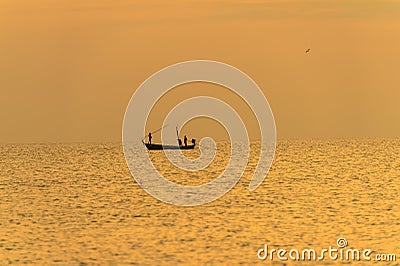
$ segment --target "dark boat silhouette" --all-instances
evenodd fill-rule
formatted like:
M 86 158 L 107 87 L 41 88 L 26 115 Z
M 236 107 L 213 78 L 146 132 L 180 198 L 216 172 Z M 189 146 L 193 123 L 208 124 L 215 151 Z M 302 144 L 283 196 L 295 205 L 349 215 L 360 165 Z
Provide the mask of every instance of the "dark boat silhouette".
M 185 150 L 194 149 L 196 143 L 188 145 L 187 146 L 183 145 L 168 145 L 156 144 L 144 143 L 148 150 L 179 150 L 177 149 Z
M 182 145 L 182 142 L 180 138 L 179 139 L 179 134 L 178 127 L 176 127 L 176 131 L 177 135 L 178 145 L 170 145 L 154 144 L 149 142 L 151 142 L 150 140 L 147 144 L 142 138 L 142 143 L 145 145 L 148 150 L 189 150 L 194 149 L 196 144 L 196 140 L 195 139 L 191 139 L 192 144 L 188 144 Z M 153 132 L 153 133 L 157 132 L 162 129 L 160 127 L 160 129 Z M 186 137 L 185 135 L 185 140 L 187 140 Z

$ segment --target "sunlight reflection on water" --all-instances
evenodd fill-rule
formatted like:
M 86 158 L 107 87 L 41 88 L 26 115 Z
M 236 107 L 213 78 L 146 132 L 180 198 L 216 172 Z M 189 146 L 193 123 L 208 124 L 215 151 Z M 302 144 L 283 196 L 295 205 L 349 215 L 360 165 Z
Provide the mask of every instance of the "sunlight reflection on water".
M 134 180 L 127 168 L 120 144 L 42 144 L 22 145 L 12 144 L 0 146 L 0 231 L 0 264 L 57 264 L 62 265 L 121 264 L 155 265 L 188 264 L 247 264 L 266 263 L 257 260 L 256 251 L 266 243 L 284 248 L 323 247 L 333 245 L 338 237 L 345 237 L 353 247 L 367 248 L 400 254 L 399 234 L 400 230 L 399 180 L 400 170 L 400 140 L 293 140 L 278 142 L 276 157 L 268 176 L 257 190 L 249 192 L 248 185 L 254 170 L 259 143 L 252 143 L 251 159 L 244 175 L 233 189 L 220 199 L 205 205 L 193 207 L 179 207 L 161 202 L 148 195 Z M 153 151 L 150 155 L 156 167 L 171 181 L 187 185 L 198 185 L 212 180 L 226 167 L 229 143 L 219 142 L 215 160 L 206 168 L 199 172 L 185 172 L 169 164 L 160 151 Z M 197 158 L 199 150 L 185 152 L 189 158 Z

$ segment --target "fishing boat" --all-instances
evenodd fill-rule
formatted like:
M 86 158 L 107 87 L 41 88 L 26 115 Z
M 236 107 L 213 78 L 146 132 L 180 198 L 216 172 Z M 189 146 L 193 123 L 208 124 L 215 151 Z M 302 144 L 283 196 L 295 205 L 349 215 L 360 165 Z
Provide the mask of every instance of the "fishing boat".
M 156 144 L 144 143 L 148 150 L 185 150 L 194 149 L 195 145 L 195 143 L 186 146 L 184 145 L 168 145 Z
M 186 135 L 185 138 L 185 144 L 182 144 L 182 142 L 180 138 L 179 139 L 179 134 L 178 127 L 176 127 L 176 131 L 178 143 L 178 145 L 169 145 L 155 144 L 151 143 L 151 138 L 149 140 L 149 141 L 147 144 L 142 138 L 142 143 L 145 145 L 148 150 L 189 150 L 194 149 L 196 144 L 196 140 L 195 139 L 191 139 L 192 144 L 188 144 L 187 142 Z M 151 137 L 151 134 L 154 133 L 153 134 L 161 130 L 162 128 L 159 129 L 151 133 L 148 135 Z

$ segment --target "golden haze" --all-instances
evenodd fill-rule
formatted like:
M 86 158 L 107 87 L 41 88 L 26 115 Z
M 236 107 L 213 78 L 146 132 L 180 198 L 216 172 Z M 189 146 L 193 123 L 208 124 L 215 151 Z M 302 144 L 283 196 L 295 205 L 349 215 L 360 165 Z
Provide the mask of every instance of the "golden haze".
M 28 1 L 2 1 L 0 3 L 0 79 L 1 95 L 0 100 L 1 142 L 119 141 L 121 137 L 122 118 L 130 97 L 138 86 L 151 74 L 171 64 L 192 59 L 210 59 L 228 63 L 244 71 L 258 83 L 268 99 L 275 116 L 279 138 L 368 137 L 395 137 L 400 135 L 400 108 L 398 104 L 400 78 L 398 74 L 400 55 L 400 2 L 391 0 L 373 1 L 346 0 L 328 1 L 307 0 L 211 1 L 105 1 L 52 1 L 48 0 Z M 158 128 L 159 124 L 155 122 L 149 128 Z M 311 52 L 306 54 L 306 48 L 311 48 Z M 223 136 L 216 133 L 216 138 Z

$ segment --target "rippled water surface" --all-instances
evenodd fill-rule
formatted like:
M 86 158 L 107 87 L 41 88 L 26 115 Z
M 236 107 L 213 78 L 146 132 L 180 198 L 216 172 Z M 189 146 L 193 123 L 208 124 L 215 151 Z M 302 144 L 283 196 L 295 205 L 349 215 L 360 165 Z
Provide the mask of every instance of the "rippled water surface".
M 238 265 L 266 264 L 272 261 L 258 261 L 257 250 L 267 244 L 271 248 L 297 249 L 310 248 L 320 249 L 335 246 L 337 238 L 342 237 L 348 241 L 349 247 L 362 249 L 367 248 L 383 253 L 396 253 L 400 262 L 400 140 L 293 140 L 278 142 L 277 152 L 271 169 L 266 179 L 256 191 L 248 192 L 248 185 L 255 167 L 258 143 L 252 143 L 252 156 L 244 175 L 234 189 L 221 198 L 208 204 L 195 207 L 179 207 L 163 203 L 150 196 L 135 182 L 126 165 L 120 144 L 5 144 L 0 147 L 0 265 L 14 264 L 65 265 L 168 265 L 185 264 Z M 161 173 L 173 181 L 187 185 L 197 185 L 210 181 L 222 172 L 227 163 L 229 143 L 218 143 L 219 151 L 210 166 L 198 173 L 182 171 L 170 165 L 161 151 L 152 151 L 150 155 L 154 163 Z M 324 264 L 335 264 L 340 262 L 325 259 Z M 192 151 L 187 157 L 196 157 L 199 151 Z M 275 264 L 283 264 L 276 259 Z

